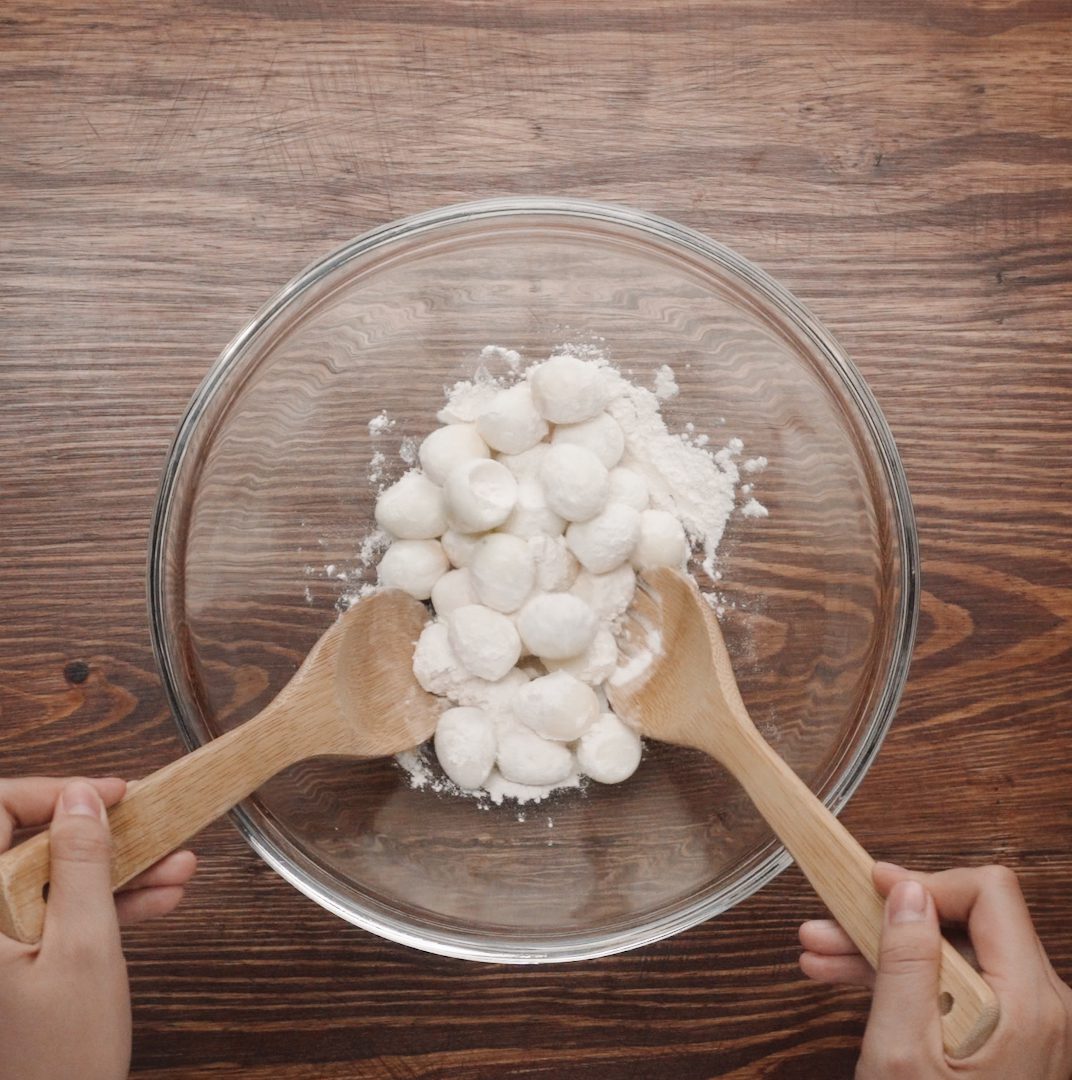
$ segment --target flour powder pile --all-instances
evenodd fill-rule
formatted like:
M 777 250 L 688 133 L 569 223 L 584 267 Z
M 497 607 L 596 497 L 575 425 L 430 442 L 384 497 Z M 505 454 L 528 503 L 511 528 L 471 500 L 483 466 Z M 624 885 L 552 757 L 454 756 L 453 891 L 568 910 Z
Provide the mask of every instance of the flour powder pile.
M 377 530 L 364 544 L 366 562 L 378 555 L 378 582 L 429 602 L 434 616 L 416 644 L 413 670 L 422 687 L 444 700 L 433 745 L 441 776 L 424 748 L 399 757 L 414 784 L 495 801 L 536 801 L 561 787 L 624 782 L 640 764 L 643 749 L 638 733 L 612 713 L 603 690 L 608 681 L 659 655 L 658 640 L 620 669 L 617 638 L 640 571 L 664 565 L 686 570 L 693 556 L 714 580 L 717 549 L 738 499 L 740 439 L 713 452 L 689 424 L 684 435 L 669 432 L 660 405 L 680 393 L 673 370 L 666 364 L 657 371 L 653 391 L 634 383 L 591 349 L 560 348 L 550 358 L 524 367 L 517 351 L 489 345 L 475 376 L 448 389 L 437 427 L 419 445 L 408 439 L 403 459 L 414 467 L 380 493 L 376 508 Z M 368 424 L 376 436 L 388 432 L 393 422 L 382 412 Z M 755 519 L 767 514 L 754 496 L 742 505 L 743 515 Z M 749 458 L 744 467 L 751 475 L 766 466 L 766 458 Z M 507 369 L 502 377 L 488 373 L 490 359 Z M 382 455 L 374 462 L 377 480 L 384 472 Z

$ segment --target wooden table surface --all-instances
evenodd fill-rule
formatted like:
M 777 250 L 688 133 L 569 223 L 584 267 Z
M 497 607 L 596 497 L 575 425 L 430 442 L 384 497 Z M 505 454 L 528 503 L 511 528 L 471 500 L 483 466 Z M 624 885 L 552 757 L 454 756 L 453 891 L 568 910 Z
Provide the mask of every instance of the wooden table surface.
M 918 513 L 924 586 L 920 632 L 906 694 L 882 753 L 843 818 L 872 853 L 924 868 L 1001 860 L 1020 872 L 1040 933 L 1064 979 L 1072 979 L 1072 792 L 1069 743 L 1072 676 L 1072 8 L 1058 0 L 758 3 L 625 0 L 612 4 L 443 0 L 202 0 L 196 3 L 7 0 L 0 21 L 0 769 L 6 774 L 95 772 L 139 776 L 181 752 L 150 652 L 143 587 L 147 532 L 164 453 L 187 400 L 221 349 L 264 299 L 307 262 L 377 223 L 453 201 L 500 194 L 563 194 L 633 204 L 706 231 L 765 267 L 821 315 L 871 382 L 903 454 Z M 797 971 L 796 923 L 820 909 L 795 868 L 729 914 L 644 950 L 581 965 L 514 969 L 435 959 L 377 939 L 324 913 L 268 871 L 224 820 L 198 838 L 201 870 L 176 916 L 127 934 L 135 1007 L 134 1075 L 144 1078 L 562 1078 L 851 1077 L 867 998 L 808 985 Z

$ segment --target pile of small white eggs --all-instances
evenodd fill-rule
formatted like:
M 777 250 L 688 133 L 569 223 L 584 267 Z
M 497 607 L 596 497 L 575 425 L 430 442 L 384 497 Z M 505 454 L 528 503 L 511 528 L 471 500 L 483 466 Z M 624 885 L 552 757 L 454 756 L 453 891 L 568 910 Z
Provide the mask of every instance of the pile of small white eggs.
M 603 783 L 618 783 L 633 774 L 642 756 L 639 735 L 611 712 L 601 688 L 617 667 L 616 626 L 632 599 L 638 569 L 685 565 L 689 547 L 681 523 L 671 512 L 651 508 L 644 474 L 629 463 L 626 434 L 612 413 L 614 388 L 602 365 L 561 354 L 530 368 L 523 380 L 490 395 L 471 421 L 449 423 L 429 433 L 419 448 L 419 465 L 379 495 L 376 522 L 392 538 L 378 566 L 378 582 L 431 602 L 435 615 L 415 646 L 414 671 L 423 688 L 452 702 L 440 718 L 433 743 L 445 774 L 462 789 L 482 789 L 496 772 L 510 783 L 548 789 L 582 775 Z

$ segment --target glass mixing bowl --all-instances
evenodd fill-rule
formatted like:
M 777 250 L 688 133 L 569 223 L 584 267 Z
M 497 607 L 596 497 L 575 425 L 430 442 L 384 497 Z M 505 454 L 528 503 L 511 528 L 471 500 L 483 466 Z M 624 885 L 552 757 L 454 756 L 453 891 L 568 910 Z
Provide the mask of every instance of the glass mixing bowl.
M 662 364 L 673 367 L 681 393 L 663 406 L 670 428 L 710 435 L 712 447 L 740 437 L 746 457 L 765 456 L 770 465 L 750 478 L 769 518 L 733 515 L 718 555 L 720 616 L 745 700 L 763 734 L 833 811 L 842 808 L 883 741 L 906 676 L 918 612 L 917 544 L 907 484 L 890 432 L 864 381 L 827 331 L 787 292 L 736 253 L 689 229 L 634 210 L 571 200 L 509 199 L 454 206 L 409 218 L 366 234 L 309 268 L 272 299 L 225 350 L 188 407 L 167 460 L 152 531 L 149 587 L 153 643 L 182 738 L 192 748 L 251 717 L 271 700 L 330 622 L 341 595 L 376 574 L 358 555 L 371 528 L 377 483 L 404 472 L 406 448 L 433 428 L 445 387 L 472 375 L 484 345 L 508 346 L 535 361 L 563 342 L 599 343 L 621 368 L 649 387 Z M 289 882 L 330 911 L 376 934 L 423 950 L 485 961 L 533 962 L 583 959 L 643 945 L 712 917 L 751 895 L 790 862 L 729 774 L 698 753 L 649 743 L 640 770 L 625 784 L 558 793 L 541 804 L 490 806 L 416 787 L 393 760 L 318 759 L 287 770 L 236 809 L 233 820 L 256 852 Z M 383 410 L 393 426 L 368 425 Z

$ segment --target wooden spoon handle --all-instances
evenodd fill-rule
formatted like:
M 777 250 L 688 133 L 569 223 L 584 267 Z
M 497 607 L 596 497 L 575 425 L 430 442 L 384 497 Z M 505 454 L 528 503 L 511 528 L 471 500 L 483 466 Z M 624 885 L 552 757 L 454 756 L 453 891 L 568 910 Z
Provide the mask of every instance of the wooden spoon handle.
M 718 756 L 730 768 L 833 915 L 872 966 L 877 966 L 884 902 L 872 881 L 873 860 L 856 840 L 765 741 L 750 723 L 742 726 L 741 738 L 722 741 Z M 992 989 L 950 944 L 943 940 L 939 992 L 943 1041 L 947 1054 L 954 1059 L 966 1057 L 984 1044 L 998 1022 L 999 1005 Z
M 311 746 L 298 725 L 290 723 L 286 710 L 272 705 L 253 719 L 128 787 L 125 798 L 108 812 L 112 839 L 112 885 L 114 890 L 132 879 L 242 800 L 282 768 L 316 752 L 328 752 L 328 748 Z M 49 839 L 46 830 L 0 856 L 0 933 L 30 944 L 41 939 L 46 909 L 44 894 L 50 875 Z

